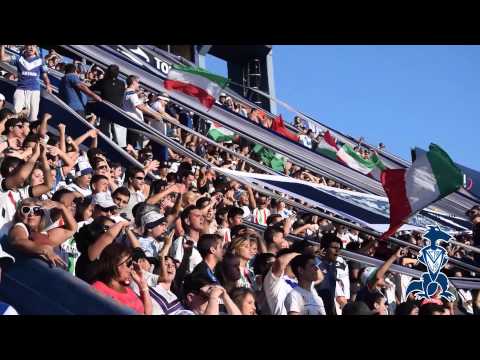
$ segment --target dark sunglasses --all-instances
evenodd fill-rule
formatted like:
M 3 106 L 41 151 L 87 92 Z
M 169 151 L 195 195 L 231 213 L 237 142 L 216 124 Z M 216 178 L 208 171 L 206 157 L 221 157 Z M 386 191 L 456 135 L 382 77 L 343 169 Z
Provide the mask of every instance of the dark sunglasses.
M 22 214 L 27 215 L 33 213 L 33 215 L 40 216 L 38 215 L 43 215 L 43 211 L 41 207 L 37 206 L 23 206 L 21 209 Z
M 132 267 L 133 266 L 133 262 L 134 262 L 133 258 L 129 257 L 131 258 L 129 258 L 123 262 L 118 265 L 119 266 L 124 265 L 122 264 L 126 264 L 128 268 Z

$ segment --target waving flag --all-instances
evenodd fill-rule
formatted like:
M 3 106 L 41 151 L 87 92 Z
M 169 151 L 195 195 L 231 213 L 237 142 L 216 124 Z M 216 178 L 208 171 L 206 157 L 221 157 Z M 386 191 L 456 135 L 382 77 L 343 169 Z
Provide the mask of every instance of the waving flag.
M 394 234 L 401 225 L 412 215 L 440 199 L 459 189 L 463 183 L 463 174 L 455 165 L 447 153 L 441 149 L 438 145 L 430 144 L 428 153 L 420 149 L 415 149 L 412 153 L 412 165 L 406 169 L 390 169 L 386 170 L 381 173 L 381 181 L 389 200 L 390 206 L 390 228 L 382 235 L 381 239 L 385 239 Z
M 170 70 L 164 84 L 165 89 L 179 91 L 198 99 L 201 104 L 210 109 L 213 105 L 223 89 L 228 85 L 229 79 L 208 72 L 202 69 L 194 67 L 178 65 L 173 65 Z
M 281 115 L 280 115 L 273 119 L 271 129 L 275 132 L 293 141 L 298 142 L 299 140 L 299 136 L 288 130 L 285 126 L 284 121 Z
M 207 136 L 217 142 L 225 142 L 232 141 L 234 137 L 235 136 L 233 132 L 221 126 L 219 123 L 213 122 L 208 132 Z

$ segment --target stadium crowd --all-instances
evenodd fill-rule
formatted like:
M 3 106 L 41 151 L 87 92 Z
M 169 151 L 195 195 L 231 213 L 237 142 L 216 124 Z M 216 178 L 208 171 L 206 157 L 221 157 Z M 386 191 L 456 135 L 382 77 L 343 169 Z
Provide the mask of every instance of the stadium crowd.
M 427 301 L 419 301 L 405 295 L 410 277 L 389 271 L 393 263 L 424 270 L 416 259 L 416 251 L 379 241 L 370 235 L 307 212 L 297 211 L 279 198 L 271 198 L 224 176 L 167 147 L 157 145 L 145 138 L 91 112 L 93 102 L 109 101 L 139 120 L 144 121 L 216 166 L 236 170 L 255 171 L 251 165 L 194 134 L 208 135 L 212 123 L 173 103 L 167 94 L 150 93 L 140 87 L 141 79 L 131 75 L 124 81 L 120 79 L 118 66 L 112 64 L 105 71 L 95 66 L 88 67 L 79 62 L 65 63 L 62 56 L 51 50 L 43 60 L 34 45 L 27 45 L 17 57 L 8 56 L 1 46 L 1 60 L 17 66 L 19 76 L 4 72 L 3 78 L 18 81 L 12 107 L 7 107 L 4 95 L 0 95 L 0 205 L 1 209 L 0 236 L 14 249 L 28 256 L 39 257 L 90 284 L 93 290 L 141 314 L 152 315 L 408 315 L 477 314 L 480 307 L 480 292 L 452 289 L 458 300 L 449 303 L 439 298 Z M 51 115 L 45 112 L 38 118 L 40 79 L 43 78 L 51 91 L 47 75 L 50 68 L 63 73 L 58 95 L 69 106 L 96 128 L 77 138 L 69 137 L 68 124 L 57 125 L 58 136 L 47 131 Z M 113 161 L 97 146 L 100 131 L 115 141 L 144 166 L 127 168 Z M 217 103 L 263 126 L 285 128 L 263 113 L 223 94 Z M 348 189 L 332 180 L 312 173 L 283 159 L 283 172 L 287 175 L 330 186 Z M 267 163 L 255 150 L 256 145 L 236 136 L 221 145 L 255 161 Z M 377 268 L 342 258 L 342 249 L 382 259 L 384 263 Z M 315 135 L 296 118 L 294 123 L 300 135 L 295 134 L 306 147 L 319 140 L 322 134 Z M 462 247 L 448 246 L 449 255 L 475 265 L 477 260 Z M 419 232 L 405 232 L 399 238 L 421 247 L 423 240 Z M 0 248 L 0 269 L 9 267 L 16 260 Z M 473 275 L 449 264 L 445 272 L 450 276 L 460 277 Z M 472 245 L 478 230 L 472 234 L 460 234 L 456 240 Z M 480 208 L 474 208 L 468 214 L 473 224 L 480 223 Z M 0 313 L 16 313 L 12 307 L 0 302 Z M 25 75 L 21 68 L 36 61 L 39 65 Z M 368 159 L 368 150 L 362 149 L 360 139 L 357 151 Z M 191 132 L 178 128 L 179 123 L 195 131 Z

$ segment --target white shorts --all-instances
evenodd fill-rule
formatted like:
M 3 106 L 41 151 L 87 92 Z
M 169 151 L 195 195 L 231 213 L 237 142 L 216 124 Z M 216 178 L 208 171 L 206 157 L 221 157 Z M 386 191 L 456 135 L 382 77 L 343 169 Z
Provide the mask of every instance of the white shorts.
M 38 116 L 40 100 L 40 90 L 27 90 L 17 89 L 14 93 L 14 108 L 16 113 L 19 113 L 25 108 L 27 112 L 27 117 L 29 121 L 36 121 Z

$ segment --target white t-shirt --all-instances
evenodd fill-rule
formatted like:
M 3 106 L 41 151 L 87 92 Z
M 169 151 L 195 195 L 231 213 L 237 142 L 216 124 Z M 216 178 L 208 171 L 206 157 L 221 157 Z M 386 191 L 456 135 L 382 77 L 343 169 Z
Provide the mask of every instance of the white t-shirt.
M 170 255 L 176 260 L 180 262 L 182 261 L 184 254 L 183 241 L 188 240 L 188 236 L 181 236 L 173 241 L 172 246 L 170 250 Z M 191 273 L 198 264 L 202 262 L 202 258 L 195 245 L 192 251 L 189 261 L 189 265 L 187 270 L 187 274 Z
M 139 100 L 137 93 L 130 89 L 126 89 L 125 96 L 125 98 L 123 106 L 123 110 L 133 117 L 143 122 L 144 120 L 143 116 L 143 112 L 137 108 L 137 106 L 143 104 L 143 102 Z
M 292 289 L 285 299 L 285 306 L 287 313 L 292 312 L 296 312 L 302 315 L 326 315 L 325 309 L 323 301 L 316 291 L 312 284 L 310 291 L 306 290 L 299 286 Z
M 249 207 L 245 205 L 243 206 L 241 206 L 241 208 L 243 211 L 243 219 L 249 221 L 250 221 L 252 213 Z
M 145 253 L 147 257 L 158 257 L 159 253 L 162 248 L 164 244 L 164 242 L 162 241 L 158 241 L 152 237 L 148 236 L 150 237 L 142 237 L 138 239 L 140 244 L 140 246 Z
M 166 290 L 160 283 L 154 287 L 150 289 L 150 293 L 152 300 L 153 308 L 152 315 L 195 315 L 193 312 L 186 309 L 184 307 L 178 298 L 174 293 L 169 290 Z
M 312 148 L 312 140 L 309 136 L 305 135 L 300 135 L 300 142 L 306 147 L 310 149 Z
M 67 189 L 71 191 L 78 192 L 84 197 L 86 197 L 92 195 L 92 191 L 89 185 L 88 189 L 84 189 L 80 187 L 77 184 L 73 183 L 69 184 L 71 185 L 66 186 L 66 190 Z
M 0 178 L 0 240 L 3 236 L 7 235 L 10 229 L 13 224 L 13 219 L 15 215 L 17 204 L 22 200 L 30 197 L 30 185 L 16 190 L 10 190 L 4 191 L 2 186 L 3 178 Z
M 270 269 L 264 279 L 263 288 L 265 295 L 266 300 L 272 314 L 273 315 L 285 315 L 287 314 L 284 303 L 285 299 L 289 293 L 293 289 L 285 280 L 282 273 L 282 276 L 278 278 L 273 274 L 272 269 Z

